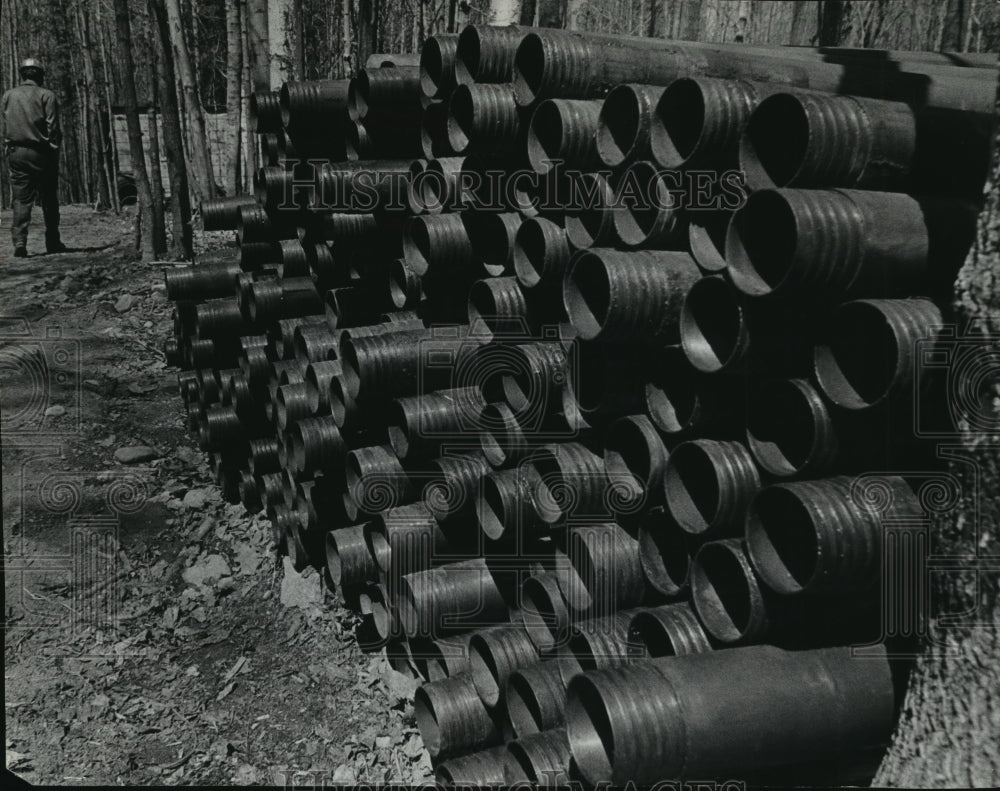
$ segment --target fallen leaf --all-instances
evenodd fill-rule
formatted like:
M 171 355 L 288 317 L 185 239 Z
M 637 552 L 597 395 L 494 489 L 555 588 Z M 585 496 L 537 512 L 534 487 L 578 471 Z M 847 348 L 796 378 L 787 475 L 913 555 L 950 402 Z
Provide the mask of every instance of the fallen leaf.
M 226 674 L 223 679 L 226 683 L 230 681 L 240 672 L 247 662 L 247 657 L 241 656 L 230 670 Z
M 215 699 L 217 702 L 222 700 L 226 697 L 232 692 L 235 687 L 235 682 L 229 682 L 218 694 Z

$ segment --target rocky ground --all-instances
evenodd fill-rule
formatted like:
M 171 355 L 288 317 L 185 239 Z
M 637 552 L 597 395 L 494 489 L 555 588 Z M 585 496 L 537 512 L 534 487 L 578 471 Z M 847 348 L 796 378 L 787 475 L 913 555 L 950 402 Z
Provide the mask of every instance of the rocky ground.
M 88 207 L 65 207 L 62 215 L 67 254 L 13 259 L 5 236 L 0 242 L 0 413 L 2 421 L 6 747 L 7 767 L 31 783 L 134 785 L 310 782 L 415 783 L 431 777 L 430 761 L 415 727 L 410 699 L 415 681 L 390 669 L 383 655 L 362 653 L 354 639 L 355 620 L 314 573 L 296 574 L 273 550 L 268 522 L 220 499 L 204 457 L 187 434 L 174 371 L 167 368 L 159 348 L 172 323 L 162 281 L 162 265 L 136 263 L 131 253 L 132 217 L 95 213 Z M 228 235 L 216 234 L 199 243 L 220 246 Z M 35 227 L 29 249 L 40 249 L 41 228 Z

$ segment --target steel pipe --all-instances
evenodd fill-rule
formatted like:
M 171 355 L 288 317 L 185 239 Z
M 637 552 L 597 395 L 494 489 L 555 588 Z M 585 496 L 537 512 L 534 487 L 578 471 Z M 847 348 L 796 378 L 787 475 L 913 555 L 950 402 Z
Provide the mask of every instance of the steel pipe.
M 428 160 L 447 157 L 461 152 L 455 150 L 452 145 L 449 133 L 449 103 L 445 101 L 431 101 L 425 105 L 421 113 L 420 124 L 420 139 L 423 158 Z
M 668 343 L 677 341 L 684 296 L 699 278 L 701 273 L 688 253 L 660 251 L 623 252 L 603 249 L 578 253 L 574 258 L 564 283 L 564 302 L 570 321 L 583 340 L 620 341 L 638 339 Z
M 445 787 L 482 787 L 503 785 L 505 781 L 503 761 L 507 754 L 507 746 L 499 746 L 447 760 L 439 764 L 435 770 L 435 781 Z
M 775 484 L 760 491 L 751 504 L 746 521 L 746 547 L 754 568 L 768 587 L 779 594 L 810 593 L 852 593 L 868 589 L 879 580 L 882 572 L 882 557 L 886 528 L 891 524 L 918 524 L 924 516 L 918 499 L 902 477 L 883 476 L 864 483 L 845 476 L 817 480 Z
M 517 152 L 519 144 L 523 145 L 526 128 L 522 113 L 516 104 L 512 86 L 505 84 L 476 84 L 459 85 L 452 94 L 447 106 L 447 129 L 448 141 L 455 152 L 462 154 L 472 151 Z
M 437 391 L 415 396 L 398 398 L 390 405 L 387 420 L 387 429 L 390 446 L 400 460 L 409 460 L 437 455 L 443 444 L 459 440 L 464 434 L 477 428 L 477 417 L 485 404 L 478 387 L 461 387 Z
M 810 190 L 778 189 L 756 191 L 734 215 L 727 234 L 726 256 L 733 285 L 746 296 L 836 302 L 850 297 L 901 296 L 918 293 L 939 281 L 951 283 L 971 243 L 975 224 L 975 207 L 964 202 L 944 199 L 919 199 L 903 194 L 849 190 Z
M 370 520 L 365 527 L 365 536 L 372 554 L 377 560 L 380 569 L 391 579 L 397 579 L 406 574 L 422 570 L 446 562 L 467 558 L 457 547 L 452 545 L 435 517 L 422 502 L 385 509 Z
M 688 588 L 690 561 L 693 543 L 689 534 L 681 530 L 664 506 L 655 506 L 641 518 L 638 535 L 640 564 L 649 587 L 666 596 L 676 597 L 684 593 Z
M 492 541 L 513 541 L 530 537 L 546 526 L 540 521 L 531 505 L 531 491 L 538 484 L 539 478 L 533 465 L 523 464 L 512 469 L 495 471 L 484 477 L 477 495 L 476 513 L 480 529 L 485 537 Z
M 609 514 L 610 482 L 604 467 L 603 459 L 581 443 L 571 442 L 542 446 L 529 457 L 541 478 L 532 491 L 532 504 L 541 521 L 553 527 L 564 524 L 570 515 L 575 517 L 605 515 Z
M 455 86 L 455 65 L 459 38 L 457 34 L 438 33 L 426 39 L 421 48 L 419 59 L 419 76 L 421 89 L 424 96 L 430 99 L 443 99 L 451 93 Z
M 548 573 L 525 578 L 521 588 L 521 612 L 526 631 L 540 653 L 549 653 L 565 644 L 568 639 L 570 623 L 570 615 L 564 595 L 555 574 Z
M 596 134 L 596 147 L 599 158 L 606 167 L 613 168 L 623 167 L 637 161 L 650 158 L 650 130 L 656 107 L 664 90 L 663 86 L 635 84 L 622 84 L 613 89 L 603 101 Z
M 564 229 L 553 221 L 540 217 L 525 219 L 516 233 L 513 255 L 514 268 L 519 281 L 526 289 L 544 288 L 561 283 L 563 275 L 569 263 L 571 252 Z
M 632 164 L 623 172 L 618 180 L 612 217 L 616 236 L 625 249 L 647 249 L 680 250 L 687 241 L 687 221 L 672 193 L 676 188 L 675 173 L 668 171 L 660 171 L 650 162 L 640 161 Z
M 803 379 L 765 380 L 752 385 L 748 404 L 746 437 L 747 445 L 761 469 L 778 478 L 797 476 L 815 477 L 831 471 L 840 456 L 840 444 L 833 418 L 823 399 L 811 383 Z
M 490 277 L 494 278 L 507 273 L 513 273 L 514 249 L 516 234 L 523 221 L 523 216 L 517 212 L 491 213 L 484 212 L 470 214 L 467 224 L 470 241 L 476 255 L 482 259 L 484 268 Z
M 434 760 L 467 753 L 501 743 L 502 739 L 499 729 L 480 699 L 471 678 L 467 673 L 455 677 L 428 683 L 417 688 L 414 699 L 414 710 L 418 728 L 425 746 Z
M 612 206 L 616 203 L 614 191 L 605 176 L 599 173 L 574 173 L 569 179 L 569 184 L 576 186 L 571 191 L 563 220 L 566 240 L 572 249 L 579 250 L 595 247 L 612 247 L 617 240 Z M 567 263 L 567 267 L 572 264 L 572 259 Z
M 500 469 L 511 464 L 516 464 L 527 456 L 530 451 L 529 440 L 517 418 L 508 405 L 504 403 L 491 403 L 482 407 L 476 422 L 480 429 L 479 433 L 481 450 L 488 463 L 495 469 Z
M 868 410 L 893 404 L 912 411 L 909 401 L 917 394 L 926 391 L 927 380 L 925 369 L 917 354 L 932 343 L 944 325 L 942 315 L 934 303 L 926 299 L 903 300 L 859 300 L 840 305 L 822 329 L 821 337 L 814 350 L 814 373 L 822 393 L 836 406 L 853 411 Z
M 351 449 L 343 459 L 345 479 L 344 502 L 350 518 L 362 514 L 375 515 L 384 510 L 406 504 L 412 500 L 415 494 L 408 475 L 388 444 Z
M 304 475 L 322 470 L 338 470 L 343 462 L 343 455 L 346 450 L 344 440 L 333 418 L 329 416 L 304 418 L 293 424 L 287 436 L 290 441 L 288 462 L 292 470 Z
M 395 124 L 412 123 L 419 114 L 421 100 L 420 68 L 414 66 L 386 69 L 363 69 L 350 81 L 347 97 L 347 110 L 351 120 L 369 122 L 374 119 L 381 121 L 390 121 Z
M 573 373 L 569 369 L 567 354 L 558 341 L 538 341 L 531 343 L 522 343 L 512 347 L 509 352 L 515 357 L 510 370 L 504 374 L 502 380 L 503 396 L 519 421 L 536 430 L 543 430 L 546 416 L 558 409 L 562 402 L 561 395 L 567 379 Z
M 311 411 L 309 405 L 309 391 L 304 381 L 298 383 L 279 386 L 275 402 L 275 413 L 277 428 L 282 431 L 288 431 L 292 425 L 303 419 L 311 416 Z
M 687 212 L 688 228 L 688 245 L 691 255 L 705 274 L 721 274 L 728 268 L 725 256 L 725 241 L 732 212 L 724 209 L 713 211 L 700 210 Z
M 469 644 L 473 633 L 467 632 L 433 640 L 426 638 L 415 638 L 410 641 L 420 676 L 428 681 L 432 682 L 467 674 L 469 669 Z
M 484 558 L 475 559 L 458 561 L 404 575 L 401 579 L 399 596 L 397 600 L 402 626 L 407 637 L 426 636 L 438 636 L 488 625 L 509 622 L 511 613 Z
M 848 755 L 887 744 L 895 719 L 893 680 L 884 650 L 860 662 L 849 647 L 788 652 L 768 646 L 668 657 L 576 676 L 568 687 L 567 731 L 574 762 L 585 782 L 654 784 L 665 777 L 737 776 L 741 773 L 792 762 Z M 752 744 L 745 739 L 749 721 L 755 735 Z
M 468 278 L 473 275 L 476 263 L 469 235 L 461 216 L 457 214 L 442 214 L 433 216 L 419 216 L 411 219 L 404 230 L 403 243 L 404 260 L 416 274 L 423 276 L 433 269 L 435 274 L 464 276 Z
M 674 170 L 725 169 L 736 168 L 741 134 L 755 106 L 766 96 L 778 88 L 765 83 L 755 83 L 744 80 L 723 79 L 708 77 L 682 77 L 671 82 L 664 91 L 655 109 L 650 131 L 650 146 L 653 160 L 661 167 Z M 784 129 L 780 137 L 787 141 L 789 135 Z
M 466 455 L 447 456 L 434 460 L 427 465 L 428 483 L 423 492 L 424 501 L 435 516 L 442 522 L 454 522 L 458 524 L 467 524 L 466 520 L 475 517 L 476 495 L 483 477 L 490 472 L 490 467 L 484 456 L 479 451 Z
M 283 124 L 279 93 L 275 91 L 262 90 L 252 92 L 249 98 L 249 128 L 258 134 L 281 132 Z
M 679 526 L 688 533 L 706 538 L 737 534 L 741 528 L 749 503 L 761 486 L 760 476 L 750 453 L 742 443 L 732 441 L 692 440 L 676 446 L 669 455 L 664 474 L 664 490 L 668 510 Z
M 499 704 L 502 692 L 509 676 L 514 670 L 532 665 L 539 661 L 538 652 L 523 625 L 519 623 L 479 631 L 473 634 L 469 644 L 469 669 L 478 693 L 486 707 L 495 707 Z
M 384 398 L 413 392 L 417 386 L 422 344 L 432 338 L 431 330 L 415 329 L 362 337 L 344 339 L 341 346 L 343 379 L 350 395 L 356 398 L 366 398 L 374 394 Z M 429 381 L 422 386 L 431 386 Z
M 516 278 L 512 277 L 492 277 L 475 281 L 469 290 L 468 305 L 468 320 L 472 331 L 484 338 L 501 340 L 506 336 L 523 336 L 529 333 L 532 323 L 528 301 Z
M 631 638 L 630 628 L 633 618 L 645 610 L 641 608 L 631 608 L 617 611 L 610 614 L 577 623 L 572 627 L 568 647 L 576 661 L 576 666 L 565 662 L 563 667 L 573 667 L 573 674 L 630 662 L 645 656 L 645 649 L 642 643 Z M 564 678 L 564 683 L 568 683 L 570 675 Z
M 565 713 L 566 693 L 561 665 L 567 660 L 556 658 L 514 671 L 509 675 L 503 698 L 508 726 L 516 738 L 521 739 L 537 733 L 565 726 Z
M 505 785 L 512 786 L 518 783 L 531 783 L 533 787 L 548 788 L 560 788 L 570 785 L 570 766 L 571 756 L 565 728 L 560 728 L 542 731 L 511 742 L 507 746 L 508 758 L 504 766 Z
M 566 554 L 576 574 L 563 575 L 559 580 L 568 605 L 573 613 L 591 618 L 606 616 L 612 612 L 641 604 L 648 593 L 639 559 L 639 542 L 618 524 L 610 522 L 603 524 L 571 526 L 567 531 Z
M 375 582 L 378 578 L 378 572 L 383 558 L 377 554 L 378 548 L 370 545 L 365 539 L 365 525 L 356 525 L 332 530 L 325 535 L 325 552 L 326 566 L 332 582 L 338 587 L 351 590 L 359 589 L 368 583 Z
M 653 658 L 684 655 L 712 651 L 710 641 L 689 604 L 684 602 L 642 609 L 634 614 L 629 624 L 628 631 L 630 641 L 642 645 L 647 656 Z
M 630 415 L 618 419 L 609 426 L 605 440 L 604 461 L 609 480 L 614 484 L 623 508 L 614 510 L 619 517 L 645 510 L 663 502 L 663 475 L 669 453 L 663 441 L 653 424 L 646 415 Z
M 164 270 L 164 281 L 168 299 L 174 301 L 202 301 L 231 295 L 237 278 L 241 270 L 237 260 L 190 265 Z
M 547 173 L 558 164 L 577 171 L 593 170 L 598 163 L 596 137 L 602 102 L 597 101 L 562 99 L 548 99 L 537 106 L 532 114 L 527 133 L 527 158 L 532 169 L 539 174 Z
M 513 26 L 508 27 L 467 25 L 460 33 L 458 41 L 455 64 L 455 78 L 458 85 L 477 83 L 509 83 L 513 72 L 514 58 L 518 46 L 527 30 Z
M 207 231 L 234 230 L 238 228 L 240 207 L 257 203 L 253 195 L 239 195 L 203 201 L 200 207 L 203 229 Z
M 645 402 L 645 384 L 639 374 L 646 364 L 647 350 L 640 346 L 575 340 L 568 353 L 568 373 L 565 384 L 561 391 L 563 416 L 571 428 L 586 435 L 587 430 L 606 423 L 620 416 L 640 412 Z

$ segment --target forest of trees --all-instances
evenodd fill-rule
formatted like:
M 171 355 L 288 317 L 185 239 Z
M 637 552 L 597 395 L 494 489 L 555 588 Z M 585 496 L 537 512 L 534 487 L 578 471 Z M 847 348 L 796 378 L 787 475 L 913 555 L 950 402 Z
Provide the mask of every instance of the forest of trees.
M 47 66 L 47 83 L 60 97 L 65 134 L 60 175 L 61 200 L 119 209 L 120 151 L 141 143 L 148 167 L 130 169 L 141 196 L 147 182 L 154 205 L 186 183 L 193 206 L 212 196 L 247 191 L 258 162 L 247 123 L 249 97 L 254 90 L 278 88 L 283 81 L 351 77 L 371 52 L 414 52 L 434 32 L 457 31 L 466 24 L 527 24 L 669 38 L 929 50 L 995 51 L 1000 43 L 1000 4 L 986 0 L 824 0 L 820 2 L 786 2 L 775 0 L 375 0 L 8 0 L 0 5 L 1 90 L 17 81 L 17 65 L 24 56 L 40 57 Z M 126 143 L 120 118 L 132 104 L 147 123 L 129 123 Z M 165 251 L 164 229 L 152 228 L 157 255 Z M 167 162 L 168 184 L 150 163 L 162 158 Z M 209 136 L 207 118 L 217 117 L 222 134 Z M 0 168 L 4 206 L 9 198 L 5 172 Z

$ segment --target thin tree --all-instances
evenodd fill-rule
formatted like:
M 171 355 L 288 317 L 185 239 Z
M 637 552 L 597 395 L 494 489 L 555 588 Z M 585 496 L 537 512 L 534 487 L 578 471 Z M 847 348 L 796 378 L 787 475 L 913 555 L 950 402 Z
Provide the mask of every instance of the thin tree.
M 174 89 L 176 83 L 167 16 L 164 0 L 148 0 L 154 57 L 153 62 L 161 110 L 162 127 L 171 195 L 172 234 L 169 254 L 172 259 L 192 259 L 193 253 L 190 194 L 177 95 Z
M 150 66 L 149 82 L 152 94 L 152 99 L 147 112 L 147 137 L 149 150 L 150 182 L 152 205 L 152 219 L 153 245 L 156 256 L 161 257 L 166 251 L 166 234 L 164 216 L 164 193 L 162 180 L 158 126 L 158 115 L 156 111 L 157 92 Z
M 152 195 L 146 167 L 135 85 L 135 64 L 133 58 L 131 27 L 127 0 L 113 0 L 117 37 L 120 45 L 119 52 L 123 68 L 121 86 L 128 132 L 129 148 L 137 191 L 138 213 L 136 224 L 137 250 L 143 260 L 152 260 L 156 257 L 154 245 Z
M 270 90 L 270 62 L 268 28 L 268 5 L 267 0 L 247 0 L 245 5 L 250 69 L 251 69 L 253 90 Z
M 211 155 L 208 143 L 207 127 L 196 85 L 195 71 L 184 35 L 179 0 L 165 0 L 170 36 L 176 58 L 177 74 L 183 97 L 184 106 L 190 125 L 189 143 L 190 150 L 189 165 L 193 178 L 193 186 L 199 200 L 211 199 L 215 194 L 215 186 Z
M 225 149 L 224 163 L 229 162 L 226 171 L 226 190 L 229 195 L 234 195 L 239 192 L 241 181 L 240 152 L 241 148 L 241 122 L 242 110 L 241 97 L 243 41 L 241 27 L 241 0 L 225 0 L 227 61 L 226 72 L 226 97 L 227 123 L 224 137 Z

